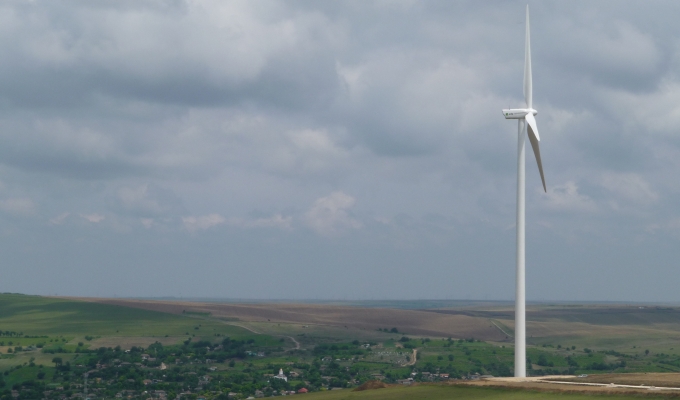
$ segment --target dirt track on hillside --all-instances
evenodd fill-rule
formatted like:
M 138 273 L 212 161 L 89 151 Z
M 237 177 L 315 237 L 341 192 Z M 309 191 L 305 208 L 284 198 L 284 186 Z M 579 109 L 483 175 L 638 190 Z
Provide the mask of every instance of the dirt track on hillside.
M 122 299 L 72 298 L 76 300 L 89 301 L 176 314 L 181 314 L 185 311 L 205 313 L 210 313 L 212 318 L 237 318 L 241 321 L 311 324 L 372 330 L 396 327 L 399 331 L 408 334 L 438 337 L 471 338 L 488 341 L 502 341 L 507 339 L 487 318 L 474 317 L 465 315 L 450 315 L 425 311 L 381 308 L 366 308 L 343 306 L 307 304 L 270 304 L 214 303 Z
M 612 383 L 627 385 L 639 385 L 663 387 L 680 387 L 680 373 L 628 373 L 624 374 L 594 374 L 582 378 L 560 379 L 565 381 L 593 383 L 601 383 L 605 384 Z
M 550 392 L 571 393 L 616 394 L 628 394 L 673 397 L 680 397 L 680 390 L 664 390 L 663 387 L 680 387 L 680 374 L 672 373 L 633 373 L 631 374 L 608 374 L 592 375 L 587 378 L 543 377 L 517 378 L 500 378 L 482 379 L 474 381 L 453 381 L 449 384 L 505 388 L 526 389 Z M 547 382 L 553 380 L 564 382 L 584 383 L 588 381 L 602 383 L 602 386 L 585 386 L 572 384 Z M 632 385 L 637 386 L 644 385 L 644 387 L 619 387 L 615 385 Z M 587 379 L 592 377 L 595 379 Z

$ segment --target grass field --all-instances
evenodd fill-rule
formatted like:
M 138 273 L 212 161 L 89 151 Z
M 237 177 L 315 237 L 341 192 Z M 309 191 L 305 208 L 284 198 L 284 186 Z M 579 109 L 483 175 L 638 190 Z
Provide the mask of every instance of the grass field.
M 70 340 L 76 338 L 104 336 L 155 337 L 176 336 L 212 336 L 216 333 L 234 337 L 251 335 L 248 331 L 239 327 L 222 323 L 216 320 L 197 319 L 192 317 L 98 303 L 13 294 L 2 294 L 0 298 L 0 331 L 9 331 L 22 332 L 26 335 L 37 336 L 63 337 Z M 41 340 L 32 338 L 14 339 L 15 345 L 27 345 Z
M 507 371 L 501 365 L 512 365 L 514 311 L 511 304 L 504 303 L 406 302 L 396 302 L 401 309 L 379 308 L 389 306 L 392 302 L 379 302 L 367 308 L 338 303 L 330 304 L 244 303 L 165 301 L 122 299 L 87 299 L 103 305 L 119 305 L 136 309 L 193 317 L 208 324 L 216 321 L 246 327 L 251 331 L 279 337 L 286 336 L 302 349 L 309 349 L 320 343 L 356 340 L 381 343 L 387 348 L 386 353 L 370 359 L 377 363 L 404 359 L 406 355 L 389 349 L 391 343 L 405 334 L 416 339 L 431 338 L 433 342 L 426 344 L 414 344 L 419 350 L 421 366 L 428 364 L 443 368 L 452 367 L 462 371 L 470 371 L 481 365 L 497 365 L 488 373 L 504 375 Z M 680 308 L 667 306 L 600 304 L 530 304 L 527 310 L 527 327 L 528 355 L 536 374 L 553 373 L 547 368 L 556 368 L 563 373 L 567 370 L 567 357 L 572 359 L 580 373 L 604 372 L 589 367 L 607 365 L 610 372 L 680 372 Z M 471 348 L 461 353 L 456 348 L 438 349 L 435 344 L 448 337 L 455 339 L 473 338 L 487 341 L 477 349 Z M 627 366 L 617 369 L 612 367 L 623 360 Z M 399 330 L 398 334 L 385 332 L 393 327 Z M 418 310 L 416 306 L 438 307 Z M 545 363 L 538 362 L 542 353 Z
M 34 376 L 40 365 L 48 367 L 55 355 L 45 353 L 40 350 L 63 349 L 70 353 L 59 355 L 66 361 L 73 361 L 77 354 L 73 353 L 79 343 L 83 343 L 83 348 L 116 347 L 147 346 L 157 341 L 166 344 L 176 344 L 190 337 L 196 339 L 206 337 L 210 338 L 228 336 L 235 339 L 252 338 L 262 345 L 279 345 L 279 339 L 268 335 L 256 335 L 244 328 L 226 324 L 220 321 L 132 308 L 97 303 L 14 294 L 0 294 L 0 371 L 19 366 L 26 367 L 7 377 L 7 382 L 21 381 L 24 376 Z M 18 346 L 22 346 L 22 351 L 8 354 Z M 53 368 L 46 368 L 47 378 L 53 373 Z M 26 366 L 32 360 L 36 367 Z M 17 337 L 18 333 L 32 337 Z
M 386 329 L 396 328 L 401 332 L 413 335 L 422 335 L 436 337 L 448 337 L 467 338 L 472 337 L 483 340 L 503 340 L 507 337 L 486 318 L 473 317 L 466 315 L 453 315 L 416 310 L 381 308 L 365 308 L 342 305 L 310 304 L 287 304 L 283 303 L 263 304 L 188 302 L 175 301 L 167 302 L 148 300 L 118 299 L 88 299 L 95 302 L 179 314 L 187 312 L 209 314 L 212 318 L 237 319 L 243 322 L 266 322 L 286 324 L 298 324 L 335 327 L 336 328 L 375 331 L 379 328 Z
M 631 355 L 641 354 L 646 350 L 655 353 L 680 354 L 680 308 L 654 305 L 571 304 L 529 304 L 527 308 L 527 342 L 531 345 L 575 346 L 581 348 L 614 350 Z M 438 309 L 429 310 L 430 312 L 452 315 L 460 315 L 492 321 L 502 330 L 511 334 L 514 328 L 514 311 L 511 305 L 478 304 L 458 308 Z M 513 340 L 509 334 L 506 343 Z
M 323 389 L 351 386 L 375 378 L 394 383 L 411 376 L 419 382 L 442 382 L 439 373 L 449 374 L 453 379 L 476 375 L 511 376 L 514 356 L 511 333 L 513 328 L 512 311 L 506 304 L 465 305 L 455 309 L 402 309 L 368 308 L 323 304 L 167 302 L 150 300 L 49 298 L 14 294 L 0 294 L 0 368 L 8 385 L 13 386 L 44 372 L 42 382 L 64 380 L 55 375 L 54 356 L 81 369 L 87 349 L 107 352 L 106 348 L 148 347 L 157 342 L 168 346 L 202 340 L 217 344 L 226 336 L 251 343 L 256 350 L 231 363 L 219 361 L 213 373 L 227 375 L 239 382 L 259 379 L 282 368 L 307 374 L 305 385 L 316 391 L 306 397 L 335 399 L 466 398 L 475 399 L 592 398 L 593 394 L 576 393 L 569 387 L 559 394 L 530 387 L 478 387 L 428 384 L 355 392 L 346 389 L 329 391 Z M 600 374 L 601 379 L 611 379 L 605 373 L 623 373 L 635 381 L 640 380 L 639 373 L 680 371 L 680 309 L 666 307 L 594 305 L 532 305 L 528 310 L 529 375 Z M 606 398 L 637 398 L 641 395 L 614 393 Z M 240 390 L 253 395 L 255 388 L 244 389 L 244 383 Z M 415 349 L 417 360 L 412 364 Z
M 320 332 L 319 336 L 341 335 L 343 329 L 355 337 L 365 337 L 368 341 L 378 328 L 397 328 L 408 335 L 432 337 L 472 338 L 503 344 L 513 344 L 514 311 L 510 303 L 438 302 L 367 302 L 368 308 L 358 306 L 361 302 L 312 304 L 262 303 L 235 303 L 137 300 L 127 299 L 90 299 L 95 302 L 180 314 L 184 311 L 213 318 L 238 322 L 245 326 L 258 326 L 261 332 L 277 331 L 277 334 L 294 335 L 305 333 L 302 327 Z M 613 350 L 632 355 L 649 350 L 654 353 L 680 354 L 680 307 L 642 305 L 582 304 L 530 304 L 527 308 L 527 340 L 530 345 L 573 346 L 598 350 Z M 379 308 L 392 306 L 401 308 Z
M 629 400 L 645 398 L 662 398 L 662 396 L 632 395 L 573 393 L 538 391 L 515 389 L 504 389 L 477 387 L 438 385 L 422 385 L 413 387 L 395 387 L 357 392 L 345 390 L 311 393 L 305 395 L 306 400 L 409 400 L 413 399 L 426 400 L 447 400 L 451 399 L 482 400 L 528 400 L 537 399 L 582 400 L 595 399 L 618 400 Z

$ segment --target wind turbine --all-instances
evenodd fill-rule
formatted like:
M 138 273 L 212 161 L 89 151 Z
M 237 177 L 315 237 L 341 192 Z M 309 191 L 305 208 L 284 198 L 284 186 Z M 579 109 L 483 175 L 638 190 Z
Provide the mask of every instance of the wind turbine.
M 519 109 L 502 109 L 505 119 L 518 119 L 518 169 L 517 192 L 517 217 L 516 224 L 517 232 L 516 277 L 515 322 L 515 377 L 526 377 L 526 342 L 525 299 L 525 139 L 528 135 L 537 163 L 544 189 L 547 193 L 540 154 L 539 143 L 540 139 L 535 118 L 537 111 L 533 108 L 532 99 L 532 78 L 530 40 L 529 8 L 527 4 L 526 13 L 525 64 L 524 75 L 524 85 L 523 90 L 527 108 Z

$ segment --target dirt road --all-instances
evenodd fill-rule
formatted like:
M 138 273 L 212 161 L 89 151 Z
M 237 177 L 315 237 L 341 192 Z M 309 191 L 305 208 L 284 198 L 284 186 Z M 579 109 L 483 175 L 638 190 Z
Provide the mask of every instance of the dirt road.
M 417 349 L 413 349 L 413 353 L 410 361 L 403 365 L 407 366 L 416 364 L 417 358 Z
M 475 386 L 508 387 L 539 390 L 554 390 L 571 392 L 575 391 L 584 392 L 593 392 L 605 394 L 624 393 L 654 393 L 662 392 L 674 394 L 680 392 L 680 384 L 677 384 L 680 374 L 649 374 L 649 383 L 643 380 L 647 374 L 612 374 L 606 374 L 610 383 L 582 382 L 574 379 L 583 379 L 572 376 L 552 376 L 517 378 L 511 377 L 503 377 L 482 379 L 462 383 Z M 641 384 L 627 384 L 626 381 L 630 379 L 627 375 L 640 375 Z M 652 375 L 668 375 L 659 377 Z M 669 386 L 675 382 L 675 386 Z
M 296 339 L 291 336 L 284 336 L 290 339 L 294 342 L 296 347 L 295 348 L 294 350 L 299 350 L 300 348 L 300 344 Z

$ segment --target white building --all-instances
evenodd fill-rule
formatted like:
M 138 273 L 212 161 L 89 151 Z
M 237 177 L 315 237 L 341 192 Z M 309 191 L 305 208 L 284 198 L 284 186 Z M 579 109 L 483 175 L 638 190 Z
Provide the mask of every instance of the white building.
M 284 374 L 282 369 L 280 369 L 278 375 L 274 376 L 274 378 L 281 379 L 287 382 L 287 376 Z

